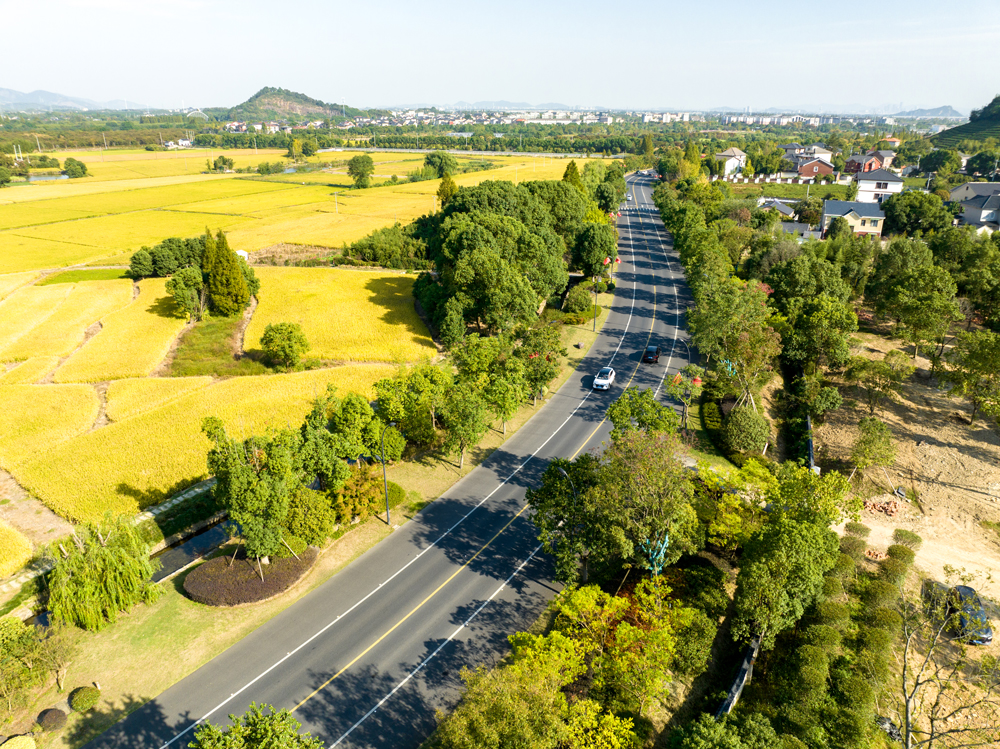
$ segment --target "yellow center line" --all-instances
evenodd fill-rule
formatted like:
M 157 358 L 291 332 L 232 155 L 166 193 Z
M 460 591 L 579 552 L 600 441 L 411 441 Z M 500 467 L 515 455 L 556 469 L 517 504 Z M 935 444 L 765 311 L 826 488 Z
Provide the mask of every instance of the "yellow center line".
M 646 346 L 648 346 L 651 339 L 653 327 L 655 323 L 657 306 L 657 287 L 654 273 L 653 294 L 653 312 L 649 329 Z M 607 420 L 606 415 L 593 431 L 570 458 L 572 462 L 582 450 L 590 441 Z M 641 356 L 639 361 L 625 386 L 625 390 L 629 387 L 642 363 Z M 640 226 L 643 223 L 640 212 Z M 636 206 L 638 208 L 638 200 L 635 200 Z
M 529 507 L 526 503 L 495 535 L 445 581 L 388 630 L 346 665 L 313 691 L 290 711 L 295 712 L 304 705 L 356 663 L 405 622 L 446 586 L 473 561 L 481 554 Z

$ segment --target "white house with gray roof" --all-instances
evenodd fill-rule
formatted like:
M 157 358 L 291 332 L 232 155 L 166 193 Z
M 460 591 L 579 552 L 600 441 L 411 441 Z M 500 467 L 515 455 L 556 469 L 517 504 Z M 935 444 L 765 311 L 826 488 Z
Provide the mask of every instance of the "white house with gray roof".
M 877 169 L 866 172 L 859 172 L 854 178 L 858 186 L 858 193 L 856 201 L 866 203 L 881 203 L 892 195 L 902 192 L 904 184 L 903 179 L 897 175 L 884 169 Z
M 722 152 L 715 154 L 715 158 L 722 162 L 724 168 L 723 174 L 728 176 L 742 170 L 746 164 L 747 154 L 737 147 L 732 147 Z

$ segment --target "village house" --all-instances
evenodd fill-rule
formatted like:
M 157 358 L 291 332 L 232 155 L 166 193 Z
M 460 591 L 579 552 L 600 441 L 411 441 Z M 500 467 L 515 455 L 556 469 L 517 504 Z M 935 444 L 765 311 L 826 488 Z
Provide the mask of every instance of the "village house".
M 892 195 L 902 192 L 904 183 L 902 178 L 883 169 L 878 169 L 856 174 L 854 179 L 858 186 L 858 194 L 856 200 L 863 203 L 880 203 Z
M 869 202 L 824 200 L 823 212 L 820 225 L 823 235 L 825 236 L 833 219 L 839 217 L 845 218 L 853 233 L 867 235 L 871 234 L 881 236 L 885 216 L 879 205 Z
M 723 174 L 727 176 L 741 171 L 746 164 L 747 154 L 738 148 L 732 147 L 720 153 L 715 153 L 715 158 L 723 163 Z

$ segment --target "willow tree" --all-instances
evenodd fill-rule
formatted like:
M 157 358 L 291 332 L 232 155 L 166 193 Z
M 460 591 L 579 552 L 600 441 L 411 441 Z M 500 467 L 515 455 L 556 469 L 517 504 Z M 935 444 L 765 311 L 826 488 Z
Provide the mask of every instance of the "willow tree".
M 150 580 L 159 563 L 149 558 L 149 546 L 133 524 L 123 516 L 114 517 L 109 513 L 101 524 L 88 524 L 74 533 L 71 541 L 55 543 L 50 550 L 57 560 L 49 578 L 49 606 L 54 619 L 95 631 L 115 622 L 120 612 L 128 612 L 136 604 L 154 602 L 161 592 Z

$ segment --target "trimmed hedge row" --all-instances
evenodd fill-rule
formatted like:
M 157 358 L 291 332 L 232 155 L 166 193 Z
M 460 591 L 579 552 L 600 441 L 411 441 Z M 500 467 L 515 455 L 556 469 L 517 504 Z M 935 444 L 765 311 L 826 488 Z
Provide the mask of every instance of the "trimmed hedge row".
M 318 556 L 318 549 L 309 546 L 296 558 L 272 558 L 270 564 L 258 566 L 255 559 L 247 559 L 245 552 L 240 552 L 230 567 L 230 556 L 224 555 L 208 561 L 192 570 L 184 579 L 184 588 L 189 597 L 197 602 L 212 606 L 231 606 L 262 601 L 277 595 L 291 587 L 312 567 Z M 263 581 L 258 573 L 263 570 Z

